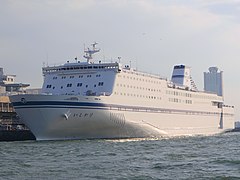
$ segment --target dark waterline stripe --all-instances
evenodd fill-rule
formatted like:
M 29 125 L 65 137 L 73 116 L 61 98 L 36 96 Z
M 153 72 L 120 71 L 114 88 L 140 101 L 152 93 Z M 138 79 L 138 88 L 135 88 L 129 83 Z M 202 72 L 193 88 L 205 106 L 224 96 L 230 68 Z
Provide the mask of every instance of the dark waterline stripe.
M 209 115 L 220 115 L 220 113 L 207 112 L 197 111 L 193 111 L 179 110 L 173 109 L 153 108 L 148 107 L 130 106 L 117 105 L 109 104 L 98 103 L 80 102 L 72 102 L 52 101 L 30 101 L 25 103 L 19 102 L 12 103 L 15 109 L 19 109 L 34 108 L 32 109 L 41 108 L 67 108 L 82 109 L 86 109 L 111 110 L 125 111 L 138 112 L 159 113 L 177 114 L 196 115 L 200 115 L 204 116 Z M 223 114 L 226 115 L 232 116 L 232 114 Z

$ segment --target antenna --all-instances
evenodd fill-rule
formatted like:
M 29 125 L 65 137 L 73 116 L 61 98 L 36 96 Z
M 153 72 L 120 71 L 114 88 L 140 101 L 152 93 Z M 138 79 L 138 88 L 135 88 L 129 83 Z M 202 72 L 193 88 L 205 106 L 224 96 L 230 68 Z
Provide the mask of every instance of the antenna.
M 106 57 L 105 56 L 105 52 L 103 48 L 103 61 L 105 62 Z
M 136 59 L 136 70 L 138 70 L 138 59 Z
M 47 60 L 48 62 L 48 51 L 46 52 Z
M 96 42 L 90 45 L 92 45 L 92 50 L 89 48 L 87 48 L 87 50 L 84 48 L 85 55 L 82 57 L 86 58 L 88 63 L 92 63 L 92 59 L 93 59 L 92 55 L 100 51 L 100 49 L 97 49 L 96 46 L 98 43 Z
M 120 64 L 121 57 L 118 57 L 118 61 Z

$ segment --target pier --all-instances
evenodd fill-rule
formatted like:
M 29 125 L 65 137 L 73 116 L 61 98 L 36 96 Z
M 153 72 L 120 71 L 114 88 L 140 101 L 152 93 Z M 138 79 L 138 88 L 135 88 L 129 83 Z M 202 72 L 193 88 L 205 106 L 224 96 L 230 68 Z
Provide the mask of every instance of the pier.
M 35 137 L 27 127 L 22 123 L 21 123 L 19 118 L 13 108 L 9 100 L 9 97 L 7 96 L 0 96 L 0 141 L 18 141 L 29 140 L 33 140 L 37 139 Z

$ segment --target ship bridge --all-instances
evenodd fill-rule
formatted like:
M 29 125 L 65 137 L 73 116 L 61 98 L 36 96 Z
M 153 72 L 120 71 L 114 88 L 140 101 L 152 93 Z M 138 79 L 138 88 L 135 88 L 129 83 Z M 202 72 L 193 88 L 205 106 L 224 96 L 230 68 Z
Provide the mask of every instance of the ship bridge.
M 107 63 L 103 63 L 99 60 L 97 64 L 92 61 L 92 54 L 100 51 L 96 49 L 95 44 L 93 44 L 93 50 L 86 50 L 84 56 L 87 60 L 87 62 L 80 62 L 80 61 L 72 63 L 68 61 L 64 64 L 59 66 L 45 67 L 42 68 L 43 75 L 44 77 L 44 81 L 42 89 L 42 93 L 53 94 L 59 94 L 88 95 L 110 95 L 112 94 L 116 73 L 121 72 L 121 64 L 116 62 Z

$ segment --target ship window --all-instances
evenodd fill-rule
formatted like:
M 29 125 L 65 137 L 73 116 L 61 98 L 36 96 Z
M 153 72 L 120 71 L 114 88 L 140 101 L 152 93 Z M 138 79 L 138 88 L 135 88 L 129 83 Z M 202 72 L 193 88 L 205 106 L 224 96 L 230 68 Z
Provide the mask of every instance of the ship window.
M 61 86 L 61 89 L 63 89 L 63 86 Z
M 89 85 L 86 85 L 86 89 L 88 86 Z
M 67 84 L 67 87 L 72 87 L 72 86 L 71 82 L 70 84 Z
M 77 87 L 81 87 L 82 85 L 82 83 L 78 83 L 77 86 Z
M 47 85 L 46 89 L 47 88 L 51 88 L 53 86 L 51 85 Z
M 98 86 L 103 86 L 104 82 L 100 82 L 99 81 Z
M 74 78 L 74 76 L 70 76 L 70 79 Z
M 83 75 L 79 75 L 79 78 L 83 78 Z
M 96 84 L 93 86 L 96 87 Z

